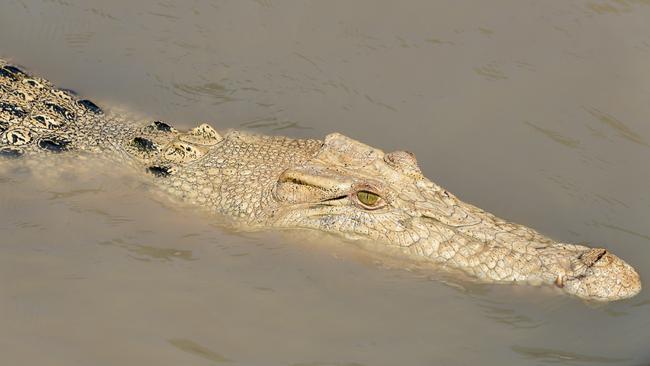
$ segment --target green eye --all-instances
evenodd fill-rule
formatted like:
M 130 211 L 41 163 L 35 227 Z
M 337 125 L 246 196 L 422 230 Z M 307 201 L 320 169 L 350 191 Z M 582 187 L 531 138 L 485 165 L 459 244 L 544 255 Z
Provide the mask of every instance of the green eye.
M 357 197 L 359 201 L 363 204 L 367 206 L 375 206 L 378 202 L 380 198 L 377 194 L 367 191 L 360 191 L 358 192 L 357 193 Z

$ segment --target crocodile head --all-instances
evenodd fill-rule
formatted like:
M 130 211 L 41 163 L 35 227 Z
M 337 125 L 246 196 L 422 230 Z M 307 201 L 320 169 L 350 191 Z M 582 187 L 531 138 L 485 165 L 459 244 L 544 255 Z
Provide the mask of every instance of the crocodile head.
M 463 202 L 422 175 L 413 154 L 403 151 L 386 153 L 339 134 L 326 135 L 323 145 L 312 159 L 303 164 L 286 169 L 279 177 L 273 188 L 273 196 L 278 204 L 273 215 L 276 226 L 311 228 L 345 235 L 350 238 L 368 239 L 383 245 L 396 247 L 411 255 L 429 258 L 450 267 L 462 270 L 477 278 L 491 282 L 542 282 L 555 285 L 576 296 L 587 299 L 611 301 L 633 296 L 641 290 L 639 276 L 628 264 L 610 253 L 575 245 L 558 244 L 531 229 L 504 221 L 476 207 Z

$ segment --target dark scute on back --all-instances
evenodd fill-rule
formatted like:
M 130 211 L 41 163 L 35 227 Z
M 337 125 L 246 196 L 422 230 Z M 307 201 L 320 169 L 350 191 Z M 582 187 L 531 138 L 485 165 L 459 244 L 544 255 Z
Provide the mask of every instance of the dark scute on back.
M 172 131 L 172 127 L 168 124 L 164 122 L 160 121 L 154 121 L 153 124 L 155 128 L 159 131 L 166 132 L 170 132 Z
M 77 103 L 82 106 L 87 110 L 93 113 L 98 114 L 103 114 L 103 110 L 101 108 L 91 101 L 86 99 L 85 99 L 77 101 L 79 102 Z
M 15 81 L 17 80 L 16 76 L 12 73 L 4 68 L 0 68 L 0 77 L 4 77 Z
M 55 153 L 59 153 L 64 151 L 68 149 L 68 146 L 70 142 L 61 138 L 57 138 L 51 137 L 53 138 L 43 138 L 38 142 L 38 146 L 43 149 Z
M 166 177 L 170 175 L 171 173 L 171 168 L 166 166 L 151 166 L 147 168 L 148 172 L 154 175 L 155 176 L 162 177 Z
M 23 117 L 28 113 L 19 106 L 9 103 L 4 102 L 0 102 L 0 111 L 4 111 L 9 113 L 18 118 L 21 118 Z
M 156 151 L 157 149 L 155 143 L 148 139 L 140 137 L 135 137 L 133 140 L 133 145 L 138 149 L 141 151 L 148 152 Z
M 21 75 L 25 77 L 26 77 L 30 76 L 25 72 L 19 68 L 15 66 L 11 65 L 7 65 L 3 67 L 3 68 L 8 71 L 15 75 Z
M 49 102 L 45 104 L 54 112 L 60 115 L 66 119 L 67 120 L 72 120 L 75 118 L 74 113 L 70 111 L 66 108 L 57 104 Z

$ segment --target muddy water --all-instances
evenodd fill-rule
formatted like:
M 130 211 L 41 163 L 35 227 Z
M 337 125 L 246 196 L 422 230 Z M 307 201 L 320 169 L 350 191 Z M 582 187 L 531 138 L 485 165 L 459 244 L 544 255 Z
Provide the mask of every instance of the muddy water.
M 415 152 L 426 175 L 466 200 L 511 220 L 527 224 L 557 239 L 607 247 L 639 269 L 647 289 L 650 284 L 650 67 L 650 2 L 638 0 L 592 1 L 318 1 L 161 1 L 4 0 L 0 11 L 0 55 L 99 102 L 188 127 L 207 120 L 218 128 L 243 128 L 264 133 L 317 137 L 336 130 L 386 150 L 405 148 Z M 176 207 L 152 196 L 133 179 L 101 166 L 36 179 L 33 170 L 14 166 L 0 178 L 0 351 L 2 364 L 21 365 L 457 365 L 594 365 L 646 365 L 650 360 L 650 293 L 646 289 L 633 299 L 602 306 L 589 306 L 548 289 L 505 286 L 478 286 L 439 280 L 420 270 L 405 270 L 334 240 L 295 239 L 278 233 L 237 233 L 186 207 Z

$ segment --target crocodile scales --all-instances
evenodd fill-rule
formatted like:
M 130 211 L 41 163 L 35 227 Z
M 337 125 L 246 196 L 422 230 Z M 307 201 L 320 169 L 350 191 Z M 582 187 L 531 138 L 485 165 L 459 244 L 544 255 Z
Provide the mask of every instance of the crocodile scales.
M 364 239 L 398 249 L 409 255 L 460 270 L 481 281 L 503 283 L 549 284 L 583 299 L 609 301 L 632 297 L 642 289 L 639 275 L 631 266 L 605 249 L 557 242 L 527 227 L 505 221 L 463 201 L 423 176 L 413 155 L 405 151 L 384 152 L 337 133 L 329 134 L 322 140 L 257 135 L 236 131 L 220 134 L 206 123 L 183 133 L 161 121 L 142 126 L 112 112 L 103 110 L 90 100 L 78 98 L 72 91 L 57 88 L 46 80 L 30 74 L 0 59 L 0 156 L 3 160 L 76 151 L 115 156 L 120 161 L 136 167 L 166 192 L 180 199 L 255 227 L 306 228 L 341 234 L 349 238 Z

